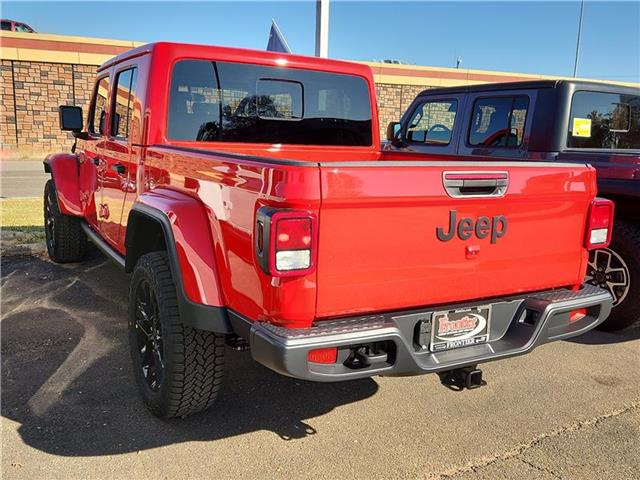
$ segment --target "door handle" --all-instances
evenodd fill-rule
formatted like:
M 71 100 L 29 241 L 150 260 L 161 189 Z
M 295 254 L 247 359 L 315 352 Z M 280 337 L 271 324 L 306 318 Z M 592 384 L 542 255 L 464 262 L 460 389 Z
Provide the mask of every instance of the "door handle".
M 443 185 L 448 195 L 453 198 L 468 197 L 482 197 L 503 196 L 506 192 L 509 182 L 509 177 L 508 172 L 443 172 Z
M 124 174 L 126 171 L 126 167 L 120 163 L 117 163 L 112 166 L 112 170 L 118 173 L 119 174 Z

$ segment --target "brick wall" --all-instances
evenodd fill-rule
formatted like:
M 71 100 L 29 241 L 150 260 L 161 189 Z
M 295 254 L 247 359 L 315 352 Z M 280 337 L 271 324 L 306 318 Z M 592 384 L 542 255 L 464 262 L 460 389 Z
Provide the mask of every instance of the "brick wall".
M 13 84 L 13 69 L 10 61 L 2 61 L 0 68 L 1 79 L 0 98 L 0 104 L 2 108 L 0 115 L 0 144 L 4 147 L 15 148 L 17 142 L 16 133 L 16 123 L 15 104 Z
M 40 157 L 51 152 L 68 150 L 73 140 L 71 134 L 59 130 L 58 105 L 81 105 L 86 111 L 96 66 L 53 63 L 10 61 L 3 59 L 1 64 L 2 84 L 0 99 L 2 110 L 0 117 L 0 141 L 3 151 L 3 157 Z
M 4 158 L 34 157 L 39 158 L 51 152 L 68 151 L 73 141 L 71 134 L 59 130 L 58 121 L 58 106 L 64 104 L 82 106 L 86 114 L 97 66 L 72 64 L 2 60 L 0 70 L 2 81 L 0 92 L 0 142 Z M 379 83 L 376 87 L 378 96 L 381 136 L 385 138 L 386 127 L 389 122 L 398 120 L 416 94 L 428 87 L 428 85 L 420 86 Z

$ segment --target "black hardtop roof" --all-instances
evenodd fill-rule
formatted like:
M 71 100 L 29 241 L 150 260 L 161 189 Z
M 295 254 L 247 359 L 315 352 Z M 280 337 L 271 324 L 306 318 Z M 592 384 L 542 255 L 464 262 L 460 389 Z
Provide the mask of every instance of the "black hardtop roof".
M 532 81 L 522 81 L 498 83 L 488 83 L 463 86 L 436 88 L 428 89 L 421 92 L 418 96 L 478 92 L 507 90 L 526 89 L 558 88 L 565 85 L 570 85 L 578 89 L 600 90 L 609 92 L 613 91 L 621 93 L 640 95 L 640 88 L 633 87 L 601 82 L 580 80 L 534 80 Z

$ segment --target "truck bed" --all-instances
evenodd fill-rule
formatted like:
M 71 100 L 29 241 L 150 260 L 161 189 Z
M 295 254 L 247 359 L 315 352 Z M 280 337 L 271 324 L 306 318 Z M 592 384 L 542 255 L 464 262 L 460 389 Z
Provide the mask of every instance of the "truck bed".
M 403 156 L 403 160 L 389 160 L 381 153 L 376 159 L 333 161 L 331 150 L 273 152 L 260 156 L 176 147 L 161 146 L 148 148 L 146 155 L 147 174 L 156 186 L 186 191 L 202 199 L 207 208 L 214 238 L 223 247 L 216 250 L 216 263 L 226 270 L 220 277 L 228 306 L 249 318 L 264 319 L 293 326 L 305 326 L 320 318 L 416 307 L 579 285 L 584 277 L 587 258 L 584 242 L 587 211 L 596 187 L 594 169 L 580 164 L 543 163 L 432 161 L 423 155 Z M 275 283 L 257 267 L 253 257 L 252 232 L 257 208 L 265 205 L 308 210 L 318 215 L 319 234 L 317 271 L 302 278 L 280 279 Z M 496 196 L 490 187 L 473 188 L 454 199 L 444 187 L 445 174 L 469 180 L 501 178 L 507 186 Z M 171 164 L 173 175 L 166 175 L 163 165 Z M 450 227 L 452 212 L 456 212 L 454 232 Z M 461 220 L 463 231 L 461 239 L 458 229 Z M 444 239 L 438 240 L 438 227 Z

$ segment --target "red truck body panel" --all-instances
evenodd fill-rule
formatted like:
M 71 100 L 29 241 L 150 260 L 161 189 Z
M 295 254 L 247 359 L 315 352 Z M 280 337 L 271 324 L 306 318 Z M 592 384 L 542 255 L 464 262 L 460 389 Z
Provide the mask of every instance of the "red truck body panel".
M 203 204 L 199 199 L 185 192 L 160 186 L 152 191 L 142 194 L 136 201 L 163 212 L 167 215 L 171 225 L 186 296 L 190 300 L 197 303 L 222 307 L 225 303 L 217 273 L 215 253 L 220 247 L 219 237 L 210 229 L 211 223 Z
M 317 312 L 318 316 L 333 316 L 414 306 L 444 304 L 461 298 L 476 299 L 580 284 L 584 277 L 587 255 L 584 249 L 585 213 L 595 193 L 595 173 L 591 168 L 576 172 L 574 166 L 550 164 L 545 168 L 539 165 L 491 162 L 484 165 L 477 163 L 420 161 L 361 166 L 332 168 L 322 167 L 322 203 L 320 227 L 321 250 L 329 253 L 319 256 L 318 275 L 319 290 Z M 505 170 L 509 172 L 509 186 L 504 198 L 449 198 L 442 185 L 442 172 Z M 449 229 L 450 210 L 456 210 L 457 219 L 502 216 L 509 220 L 505 235 L 492 244 L 490 236 L 463 240 L 456 235 L 448 242 L 436 239 L 437 227 Z

